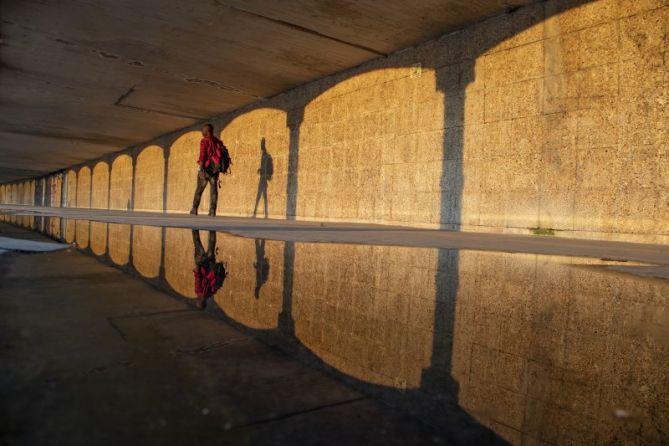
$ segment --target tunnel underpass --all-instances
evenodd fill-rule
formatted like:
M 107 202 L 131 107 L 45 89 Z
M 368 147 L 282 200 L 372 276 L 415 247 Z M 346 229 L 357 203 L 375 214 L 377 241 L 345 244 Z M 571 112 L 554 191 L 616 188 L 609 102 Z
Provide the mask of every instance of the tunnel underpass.
M 0 438 L 3 444 L 182 444 L 190 442 L 244 444 L 664 444 L 668 438 L 666 359 L 669 346 L 667 310 L 669 268 L 668 97 L 669 6 L 665 0 L 436 1 L 220 0 L 209 2 L 64 1 L 58 2 L 3 1 L 0 51 Z

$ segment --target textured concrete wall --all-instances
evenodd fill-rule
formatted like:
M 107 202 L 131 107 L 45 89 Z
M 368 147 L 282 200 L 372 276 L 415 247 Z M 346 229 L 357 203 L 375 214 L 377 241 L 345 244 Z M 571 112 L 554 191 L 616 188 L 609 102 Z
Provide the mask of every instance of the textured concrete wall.
M 659 365 L 665 348 L 652 320 L 667 306 L 663 298 L 669 290 L 665 282 L 597 272 L 589 268 L 598 261 L 532 255 L 426 250 L 386 247 L 296 244 L 294 264 L 283 264 L 285 244 L 268 242 L 264 250 L 269 268 L 267 279 L 256 299 L 258 248 L 253 240 L 218 235 L 219 259 L 225 261 L 230 275 L 215 300 L 233 321 L 258 330 L 284 329 L 279 322 L 288 295 L 283 275 L 291 271 L 290 306 L 295 332 L 287 332 L 328 366 L 350 379 L 399 392 L 380 391 L 392 398 L 410 398 L 411 392 L 454 399 L 464 411 L 515 445 L 535 439 L 557 444 L 610 442 L 617 438 L 633 438 L 641 425 L 641 438 L 651 442 L 661 437 L 654 414 L 665 404 L 660 396 L 667 380 Z M 182 259 L 180 288 L 192 297 L 192 252 L 182 252 L 191 232 L 175 230 L 171 242 L 165 244 L 166 258 Z M 614 410 L 623 407 L 635 414 L 635 422 L 626 425 L 615 419 Z
M 421 387 L 423 371 L 430 367 L 433 358 L 432 345 L 434 336 L 447 336 L 442 323 L 436 324 L 437 307 L 442 308 L 441 295 L 435 303 L 437 254 L 435 250 L 361 246 L 332 246 L 327 249 L 315 244 L 297 244 L 295 252 L 292 298 L 292 315 L 295 321 L 295 335 L 306 346 L 325 362 L 347 375 L 367 383 L 401 389 L 417 389 Z
M 229 272 L 229 276 L 221 290 L 215 298 L 218 305 L 236 321 L 248 327 L 260 330 L 277 330 L 280 325 L 280 318 L 283 307 L 284 272 L 282 266 L 284 259 L 284 242 L 247 239 L 230 237 L 223 234 L 217 234 L 218 259 L 224 262 Z
M 77 173 L 73 170 L 69 170 L 66 175 L 65 180 L 65 191 L 63 195 L 64 201 L 62 204 L 65 207 L 77 207 L 76 197 L 77 195 Z M 76 225 L 73 220 L 64 220 L 63 227 L 65 242 L 71 243 L 75 241 L 75 233 Z
M 290 140 L 286 113 L 282 110 L 267 108 L 259 108 L 240 115 L 231 120 L 222 131 L 220 136 L 229 147 L 233 157 L 232 175 L 223 177 L 219 200 L 220 212 L 246 216 L 253 215 L 254 211 L 260 216 L 266 215 L 276 218 L 285 218 L 286 214 L 288 166 L 288 151 Z M 267 154 L 263 162 L 262 149 L 263 143 Z M 267 172 L 269 168 L 272 172 L 271 179 Z
M 265 215 L 265 190 L 268 214 L 272 217 L 388 223 L 481 231 L 530 233 L 537 228 L 554 230 L 557 235 L 662 242 L 669 242 L 668 97 L 669 8 L 664 0 L 567 2 L 553 0 L 529 6 L 393 55 L 320 80 L 214 120 L 234 159 L 232 175 L 223 177 L 218 213 L 229 215 Z M 187 212 L 195 185 L 198 127 L 158 138 L 148 147 L 136 147 L 118 157 L 132 156 L 136 163 L 134 208 Z M 257 173 L 262 159 L 260 147 L 263 139 L 275 173 L 267 180 Z
M 191 208 L 193 200 L 193 194 L 197 172 L 197 166 L 196 161 L 199 155 L 199 142 L 202 135 L 198 132 L 193 131 L 184 134 L 177 139 L 169 148 L 169 156 L 167 170 L 168 179 L 167 184 L 167 209 L 171 211 L 183 212 Z M 204 192 L 200 205 L 199 210 L 206 213 L 209 206 L 209 187 Z
M 56 175 L 49 176 L 47 181 L 48 187 L 47 185 L 48 196 L 46 205 L 56 207 L 60 207 L 62 202 L 63 182 L 63 176 L 59 174 L 54 174 Z M 61 220 L 58 218 L 48 218 L 47 232 L 51 234 L 55 237 L 61 237 Z

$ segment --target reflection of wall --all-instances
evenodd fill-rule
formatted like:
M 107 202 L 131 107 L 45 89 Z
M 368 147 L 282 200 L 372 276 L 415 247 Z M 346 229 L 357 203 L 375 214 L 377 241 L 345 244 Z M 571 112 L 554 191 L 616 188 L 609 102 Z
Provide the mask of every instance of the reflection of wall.
M 35 191 L 35 180 L 29 180 L 24 182 L 23 183 L 23 193 L 21 201 L 21 204 L 28 205 L 34 205 Z M 27 216 L 22 216 L 21 218 L 23 226 L 29 228 L 34 228 L 34 218 Z
M 64 207 L 77 207 L 77 203 L 76 199 L 77 195 L 77 173 L 73 170 L 68 170 L 66 177 L 66 187 L 65 200 L 63 204 Z M 64 221 L 64 227 L 65 239 L 69 244 L 75 241 L 75 221 L 66 219 Z
M 300 341 L 328 364 L 340 371 L 365 382 L 396 388 L 416 389 L 420 387 L 422 371 L 429 367 L 431 362 L 435 311 L 435 277 L 436 251 L 406 248 L 338 245 L 298 244 L 296 250 L 293 283 L 293 317 L 295 321 L 295 334 Z
M 46 198 L 45 206 L 60 207 L 61 205 L 63 176 L 59 174 L 54 174 L 56 175 L 49 176 L 47 180 L 47 187 L 48 195 Z M 55 237 L 61 237 L 61 219 L 53 217 L 55 218 L 47 218 L 47 233 Z
M 463 252 L 460 256 L 460 284 L 457 301 L 453 354 L 453 374 L 460 386 L 459 404 L 483 423 L 506 434 L 512 443 L 519 444 L 523 435 L 554 444 L 613 444 L 615 437 L 633 439 L 638 425 L 645 441 L 653 443 L 659 440 L 661 421 L 652 417 L 666 409 L 666 401 L 660 396 L 668 381 L 659 367 L 666 352 L 666 342 L 661 331 L 668 323 L 660 316 L 666 312 L 666 302 L 661 298 L 669 293 L 667 282 L 637 278 L 633 276 L 597 272 L 580 265 L 597 264 L 593 261 L 530 255 L 512 255 L 500 253 Z M 626 422 L 615 419 L 614 409 L 625 409 L 635 418 Z
M 218 259 L 224 261 L 229 274 L 222 288 L 215 296 L 217 304 L 233 319 L 249 327 L 257 329 L 276 329 L 281 308 L 282 300 L 283 268 L 282 267 L 284 242 L 266 241 L 264 248 L 266 260 L 269 266 L 266 281 L 262 283 L 258 293 L 258 298 L 255 297 L 255 289 L 258 279 L 254 263 L 258 262 L 255 240 L 217 234 L 217 244 L 219 251 Z
M 109 239 L 108 246 L 109 256 L 113 262 L 119 265 L 124 265 L 129 262 L 130 244 L 130 226 L 128 225 L 109 223 L 108 235 Z
M 224 261 L 229 275 L 214 300 L 230 319 L 258 331 L 259 335 L 293 340 L 337 372 L 375 394 L 405 403 L 419 411 L 434 404 L 456 403 L 461 410 L 513 444 L 544 442 L 548 444 L 613 444 L 628 441 L 653 444 L 660 442 L 666 409 L 667 378 L 662 367 L 667 352 L 666 335 L 668 282 L 593 269 L 602 261 L 533 255 L 466 251 L 448 253 L 430 249 L 297 243 L 293 265 L 283 265 L 285 243 L 266 241 L 264 249 L 270 267 L 267 279 L 255 298 L 257 241 L 217 234 L 218 261 Z M 164 264 L 166 282 L 175 292 L 193 298 L 193 247 L 190 230 L 166 228 Z M 295 331 L 281 332 L 280 315 L 290 309 Z M 435 422 L 453 423 L 448 411 L 439 410 L 426 414 Z M 284 268 L 292 268 L 292 289 L 284 290 Z M 613 413 L 618 408 L 630 413 L 630 419 L 617 419 Z M 207 231 L 201 231 L 202 243 L 207 246 Z
M 196 297 L 194 289 L 194 249 L 192 235 L 190 230 L 172 228 L 165 228 L 165 248 L 164 259 L 165 279 L 172 289 L 184 297 L 192 298 Z M 201 231 L 200 236 L 205 248 L 207 247 L 207 231 Z
M 145 277 L 157 277 L 160 270 L 161 248 L 161 228 L 155 227 L 134 227 L 132 235 L 132 240 L 133 264 L 137 271 Z
M 92 182 L 91 207 L 99 209 L 109 209 L 109 195 L 110 185 L 109 180 L 110 176 L 108 163 L 100 162 L 95 165 L 92 175 Z M 95 222 L 91 222 L 90 233 L 90 238 L 91 248 L 95 254 L 100 255 L 106 253 L 107 239 L 107 223 Z
M 284 242 L 265 241 L 263 252 L 269 266 L 267 279 L 255 296 L 259 241 L 217 234 L 218 260 L 224 262 L 229 275 L 214 300 L 227 316 L 267 337 L 290 338 L 336 372 L 381 397 L 420 407 L 421 399 L 439 403 L 453 401 L 470 416 L 513 444 L 608 444 L 631 443 L 660 444 L 666 420 L 668 378 L 663 367 L 667 353 L 667 308 L 668 282 L 601 270 L 602 261 L 562 257 L 470 251 L 455 252 L 394 247 L 295 243 L 294 262 L 284 265 Z M 166 228 L 163 263 L 167 285 L 185 297 L 193 298 L 193 247 L 190 230 Z M 144 276 L 155 277 L 160 267 L 161 233 L 132 229 L 140 238 L 133 248 L 134 267 Z M 130 241 L 118 242 L 114 252 L 110 227 L 109 254 L 119 253 L 127 259 Z M 280 315 L 288 311 L 294 322 L 294 331 L 281 332 Z M 285 290 L 284 269 L 290 267 L 291 289 Z M 92 183 L 95 192 L 98 174 L 105 175 L 94 168 Z M 450 417 L 444 411 L 434 411 L 429 417 Z M 616 418 L 616 409 L 629 413 L 629 418 Z M 84 187 L 76 193 L 79 200 L 87 199 Z M 81 186 L 90 173 L 80 170 Z M 201 231 L 202 243 L 207 246 L 207 231 Z M 147 243 L 146 234 L 158 237 Z M 443 266 L 444 257 L 453 261 Z
M 423 398 L 452 399 L 477 420 L 514 444 L 540 439 L 551 444 L 572 444 L 583 438 L 585 444 L 614 443 L 616 439 L 635 439 L 637 434 L 650 443 L 659 442 L 663 420 L 656 417 L 667 409 L 663 393 L 668 383 L 662 366 L 666 351 L 666 297 L 669 292 L 668 282 L 591 270 L 600 261 L 505 253 L 459 252 L 457 268 L 439 274 L 435 269 L 437 251 L 388 247 L 358 247 L 315 244 L 297 244 L 291 297 L 296 339 L 334 369 L 360 381 L 397 389 L 410 396 L 412 391 L 421 390 Z M 253 302 L 236 287 L 225 288 L 223 299 L 216 299 L 228 315 L 248 326 L 254 326 L 253 312 L 245 310 L 240 318 L 233 313 Z M 237 245 L 245 249 L 230 256 L 227 267 L 237 275 L 244 269 L 253 244 L 242 239 Z M 435 276 L 457 285 L 454 307 L 435 287 Z M 446 378 L 426 382 L 424 371 L 442 367 L 457 383 L 454 396 Z M 631 421 L 618 420 L 613 414 L 617 408 L 633 413 Z M 444 363 L 437 363 L 443 351 L 450 352 Z M 282 293 L 277 289 L 275 299 Z
M 277 329 L 277 320 L 281 307 L 283 246 L 282 242 L 266 241 L 264 247 L 268 274 L 258 290 L 258 298 L 254 297 L 257 280 L 255 265 L 258 261 L 255 240 L 233 237 L 218 233 L 217 238 L 217 261 L 223 262 L 226 267 L 228 275 L 221 290 L 215 296 L 216 303 L 228 314 L 237 321 L 250 327 L 258 329 Z M 165 228 L 165 253 L 164 258 L 165 280 L 173 290 L 185 297 L 194 298 L 194 250 L 191 230 Z M 207 249 L 208 231 L 199 231 L 204 249 Z
M 91 170 L 87 167 L 83 167 L 78 171 L 76 190 L 76 208 L 90 208 L 91 202 Z M 89 246 L 90 226 L 90 222 L 87 220 L 78 220 L 75 222 L 76 230 L 76 242 L 80 247 L 85 248 Z

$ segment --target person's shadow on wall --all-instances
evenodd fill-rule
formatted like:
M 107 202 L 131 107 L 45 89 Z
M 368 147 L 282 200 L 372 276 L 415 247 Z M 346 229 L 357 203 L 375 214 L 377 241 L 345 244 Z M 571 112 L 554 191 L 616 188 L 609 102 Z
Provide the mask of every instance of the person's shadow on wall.
M 253 265 L 256 272 L 256 278 L 254 295 L 257 300 L 260 296 L 260 289 L 266 282 L 268 278 L 270 267 L 269 260 L 265 254 L 265 239 L 255 239 L 255 247 L 256 261 Z
M 260 144 L 261 154 L 260 164 L 257 172 L 259 176 L 259 180 L 255 205 L 254 207 L 253 216 L 255 218 L 257 214 L 258 208 L 261 198 L 264 200 L 264 214 L 265 218 L 268 218 L 268 203 L 267 192 L 268 182 L 271 181 L 273 174 L 273 160 L 271 155 L 267 151 L 265 138 L 263 137 Z

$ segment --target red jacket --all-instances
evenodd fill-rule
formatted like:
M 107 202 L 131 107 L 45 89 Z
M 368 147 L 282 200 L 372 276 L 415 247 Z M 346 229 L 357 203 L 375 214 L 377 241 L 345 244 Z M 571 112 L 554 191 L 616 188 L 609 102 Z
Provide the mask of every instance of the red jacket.
M 208 298 L 215 294 L 218 289 L 216 277 L 214 270 L 208 270 L 203 266 L 197 266 L 194 271 L 195 285 L 195 291 L 197 296 L 201 298 Z
M 200 144 L 200 153 L 198 161 L 198 164 L 204 168 L 208 167 L 212 164 L 220 164 L 222 157 L 222 152 L 224 145 L 222 141 L 214 136 L 203 137 Z

